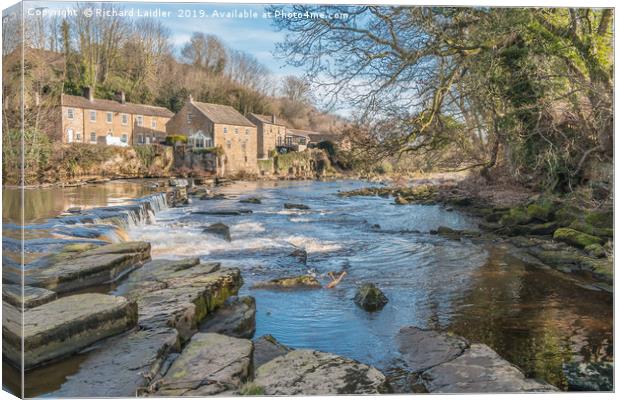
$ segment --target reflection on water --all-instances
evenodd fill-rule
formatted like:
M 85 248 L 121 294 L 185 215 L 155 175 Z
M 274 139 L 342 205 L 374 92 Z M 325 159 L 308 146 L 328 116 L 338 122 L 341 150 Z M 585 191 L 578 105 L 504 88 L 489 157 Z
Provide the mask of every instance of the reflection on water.
M 90 208 L 95 207 L 122 204 L 128 200 L 146 195 L 152 191 L 142 181 L 128 180 L 120 180 L 99 184 L 89 184 L 81 186 L 63 188 L 58 186 L 24 190 L 24 223 L 40 222 L 46 219 L 56 216 L 69 208 L 78 206 Z M 3 205 L 3 222 L 20 223 L 21 219 L 20 212 L 21 208 L 20 189 L 3 187 L 2 195 Z
M 399 329 L 407 325 L 451 330 L 473 341 L 485 343 L 523 369 L 528 376 L 542 379 L 566 389 L 562 366 L 563 361 L 613 361 L 611 294 L 584 289 L 561 274 L 530 267 L 513 258 L 501 244 L 477 244 L 467 241 L 453 241 L 428 233 L 441 225 L 459 229 L 476 227 L 477 221 L 456 212 L 450 212 L 438 206 L 395 206 L 391 200 L 378 197 L 339 198 L 336 191 L 364 186 L 359 182 L 267 182 L 263 183 L 237 183 L 220 190 L 232 198 L 220 201 L 194 200 L 190 206 L 161 211 L 155 224 L 132 226 L 128 231 L 129 239 L 151 241 L 153 258 L 175 258 L 198 255 L 204 260 L 218 260 L 229 266 L 239 266 L 246 283 L 240 293 L 255 296 L 257 303 L 257 336 L 270 333 L 288 346 L 333 352 L 371 364 L 385 371 L 398 364 L 399 355 L 394 338 Z M 326 272 L 347 270 L 348 276 L 333 290 L 277 291 L 252 289 L 255 282 L 297 274 L 314 273 L 323 283 L 327 283 Z M 87 354 L 29 372 L 26 376 L 27 396 L 37 396 L 57 389 L 68 375 L 74 374 Z M 389 298 L 389 303 L 379 312 L 367 313 L 352 303 L 356 287 L 367 280 L 376 283 Z M 221 221 L 230 227 L 232 243 L 202 232 L 205 225 Z M 216 209 L 252 208 L 253 213 L 239 216 L 209 216 L 191 212 Z M 311 210 L 284 210 L 283 202 L 307 204 Z M 247 196 L 262 197 L 262 204 L 239 204 L 238 199 Z M 299 247 L 309 252 L 306 264 L 290 254 Z M 114 201 L 109 188 L 102 186 L 101 203 Z M 72 199 L 71 205 L 84 205 Z

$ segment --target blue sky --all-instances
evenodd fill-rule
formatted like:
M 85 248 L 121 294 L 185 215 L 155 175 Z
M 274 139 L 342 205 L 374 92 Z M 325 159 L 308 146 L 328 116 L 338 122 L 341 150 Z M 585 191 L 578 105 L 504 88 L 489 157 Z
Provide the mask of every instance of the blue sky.
M 142 13 L 159 10 L 169 13 L 169 16 L 155 17 L 164 23 L 171 31 L 171 40 L 177 52 L 189 39 L 193 32 L 197 31 L 216 35 L 230 48 L 244 51 L 254 56 L 261 63 L 268 67 L 276 78 L 290 74 L 299 75 L 304 71 L 285 65 L 284 61 L 274 57 L 275 44 L 284 40 L 284 33 L 276 30 L 271 24 L 271 20 L 262 16 L 266 5 L 248 4 L 186 3 L 163 3 L 123 2 L 114 4 L 126 10 L 133 9 L 136 14 L 139 9 Z M 25 10 L 29 8 L 47 7 L 47 12 L 54 10 L 75 9 L 76 2 L 52 2 L 26 1 Z M 236 10 L 240 13 L 245 11 L 249 13 L 255 12 L 258 18 L 238 18 L 214 15 L 215 12 L 221 13 L 232 12 Z M 100 8 L 100 3 L 91 3 L 93 9 Z M 190 17 L 179 17 L 179 13 Z

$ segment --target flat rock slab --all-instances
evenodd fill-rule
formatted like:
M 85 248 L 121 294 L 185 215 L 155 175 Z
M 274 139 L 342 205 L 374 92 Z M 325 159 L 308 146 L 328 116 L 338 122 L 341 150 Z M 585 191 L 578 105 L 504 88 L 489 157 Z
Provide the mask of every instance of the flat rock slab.
M 264 335 L 254 341 L 254 369 L 280 356 L 282 356 L 294 350 L 286 345 L 279 343 L 272 335 Z
M 440 364 L 453 360 L 462 354 L 469 345 L 467 341 L 461 337 L 444 333 L 412 327 L 405 327 L 400 330 L 397 336 L 397 341 L 399 348 L 404 360 L 411 372 L 417 373 Z
M 62 298 L 25 311 L 24 316 L 24 366 L 27 370 L 42 363 L 70 355 L 97 341 L 110 336 L 118 334 L 136 326 L 138 317 L 136 303 L 121 297 L 93 293 L 75 295 Z M 14 343 L 19 340 L 21 333 L 18 326 L 10 325 L 3 331 L 9 343 Z M 20 365 L 20 358 L 15 358 L 14 352 L 10 351 L 4 354 L 16 365 Z
M 235 296 L 230 298 L 209 317 L 201 324 L 199 331 L 206 332 L 217 333 L 239 338 L 251 339 L 255 332 L 256 326 L 256 303 L 254 298 L 250 296 L 240 297 Z
M 2 299 L 21 310 L 23 304 L 23 308 L 32 308 L 47 303 L 56 299 L 57 295 L 55 292 L 42 288 L 27 286 L 23 286 L 23 296 L 22 293 L 22 288 L 20 285 L 10 284 L 2 284 Z
M 180 347 L 177 331 L 172 327 L 162 327 L 145 330 L 134 330 L 105 340 L 99 343 L 97 347 L 89 352 L 86 360 L 81 363 L 79 371 L 67 377 L 59 390 L 53 392 L 49 395 L 56 398 L 69 397 L 134 397 L 139 390 L 146 387 L 149 382 L 149 377 L 155 376 L 159 368 L 171 352 L 179 351 Z
M 150 244 L 143 242 L 128 242 L 103 246 L 77 254 L 43 269 L 34 271 L 26 276 L 26 281 L 28 285 L 45 288 L 60 293 L 68 292 L 92 286 L 110 283 L 115 281 L 137 267 L 150 258 Z
M 183 350 L 181 354 L 172 364 L 165 375 L 157 385 L 157 389 L 153 396 L 207 396 L 237 389 L 247 380 L 251 377 L 253 344 L 250 340 L 240 339 L 213 333 L 197 333 Z
M 262 389 L 265 395 L 325 395 L 348 394 L 374 394 L 385 393 L 387 389 L 386 379 L 384 375 L 374 368 L 344 357 L 328 353 L 311 350 L 295 350 L 276 358 L 256 369 L 254 384 Z
M 427 390 L 432 393 L 466 393 L 519 392 L 537 392 L 558 391 L 554 386 L 531 379 L 527 379 L 519 369 L 500 357 L 497 353 L 487 346 L 482 344 L 472 344 L 461 356 L 431 368 L 422 373 L 421 377 Z
M 53 397 L 131 397 L 139 393 L 146 393 L 153 380 L 166 373 L 168 363 L 180 349 L 181 343 L 188 340 L 196 331 L 198 324 L 211 312 L 219 306 L 231 295 L 236 293 L 242 283 L 239 270 L 235 268 L 220 268 L 219 264 L 200 264 L 198 259 L 189 258 L 181 260 L 158 260 L 149 262 L 142 268 L 133 272 L 117 292 L 138 303 L 138 330 L 108 339 L 88 354 L 88 358 L 82 363 L 78 372 L 68 378 L 59 391 L 52 393 Z

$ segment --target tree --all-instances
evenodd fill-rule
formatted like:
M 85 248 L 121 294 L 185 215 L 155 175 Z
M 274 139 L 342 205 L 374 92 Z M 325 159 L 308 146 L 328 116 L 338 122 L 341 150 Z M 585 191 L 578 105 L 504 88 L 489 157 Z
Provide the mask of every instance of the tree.
M 520 179 L 538 181 L 549 187 L 564 189 L 580 181 L 584 158 L 596 155 L 609 159 L 611 153 L 612 93 L 612 10 L 574 9 L 535 9 L 348 6 L 317 6 L 293 5 L 290 12 L 346 16 L 346 18 L 280 19 L 274 24 L 288 32 L 287 39 L 277 47 L 291 65 L 305 68 L 314 86 L 323 90 L 327 101 L 343 101 L 356 110 L 358 122 L 374 127 L 375 143 L 386 148 L 377 154 L 425 152 L 429 150 L 445 151 L 444 120 L 449 117 L 462 124 L 465 135 L 452 140 L 472 152 L 464 168 L 480 167 L 487 172 L 500 161 Z
M 221 74 L 224 70 L 227 60 L 227 56 L 225 47 L 217 37 L 213 35 L 206 34 L 199 32 L 194 32 L 189 42 L 182 49 L 181 54 L 186 61 L 197 67 L 202 68 L 217 75 Z

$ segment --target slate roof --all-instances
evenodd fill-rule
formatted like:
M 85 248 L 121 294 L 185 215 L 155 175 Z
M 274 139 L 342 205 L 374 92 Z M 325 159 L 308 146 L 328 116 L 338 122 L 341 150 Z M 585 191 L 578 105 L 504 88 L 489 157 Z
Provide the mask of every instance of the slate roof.
M 251 116 L 264 123 L 266 123 L 281 126 L 285 126 L 285 124 L 280 122 L 279 122 L 277 118 L 275 123 L 272 122 L 272 117 L 270 116 L 260 114 L 250 113 Z
M 81 96 L 76 96 L 63 94 L 61 102 L 63 106 L 106 111 L 110 111 L 140 115 L 166 117 L 171 118 L 174 114 L 169 110 L 163 107 L 152 106 L 148 105 L 129 103 L 123 103 L 113 100 L 95 99 L 91 102 L 88 98 Z
M 218 124 L 223 124 L 241 126 L 256 127 L 253 123 L 232 107 L 230 106 L 192 101 L 192 104 L 212 122 Z

